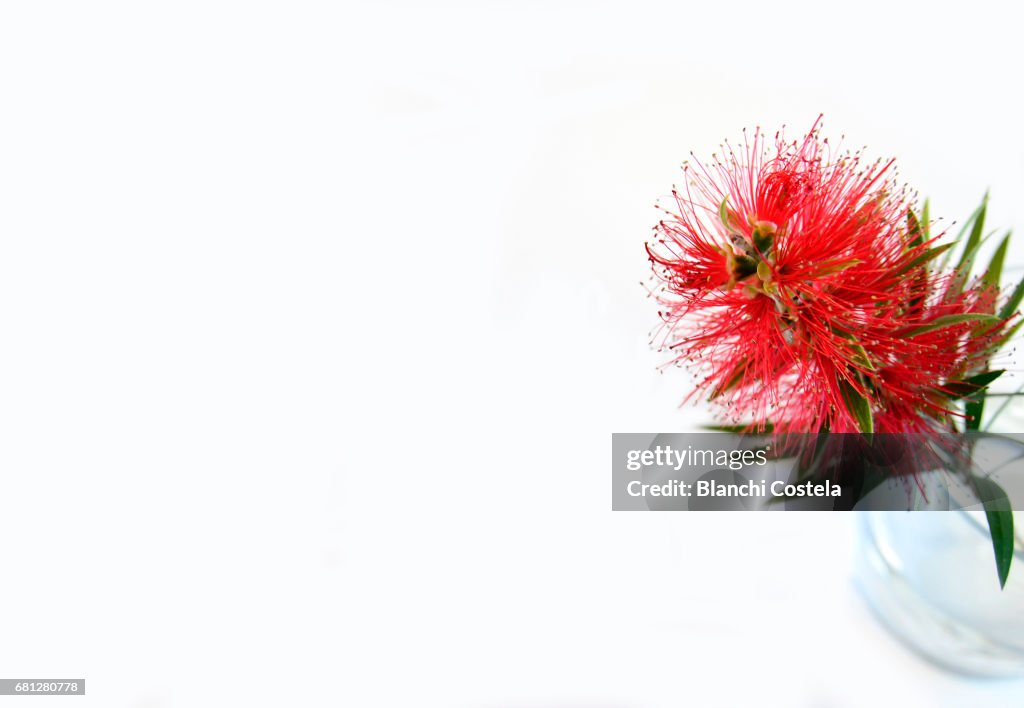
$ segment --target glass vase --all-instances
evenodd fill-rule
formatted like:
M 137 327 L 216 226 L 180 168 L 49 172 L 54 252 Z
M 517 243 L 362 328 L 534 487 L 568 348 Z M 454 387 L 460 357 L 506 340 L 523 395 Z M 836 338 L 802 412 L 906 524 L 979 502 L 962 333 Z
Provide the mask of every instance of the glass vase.
M 1024 513 L 1015 512 L 1016 549 L 1005 588 L 1000 588 L 985 513 L 975 510 L 900 512 L 890 511 L 857 512 L 859 524 L 859 548 L 857 556 L 856 584 L 881 622 L 904 643 L 934 662 L 958 673 L 997 677 L 1024 676 L 1024 552 L 1020 539 Z

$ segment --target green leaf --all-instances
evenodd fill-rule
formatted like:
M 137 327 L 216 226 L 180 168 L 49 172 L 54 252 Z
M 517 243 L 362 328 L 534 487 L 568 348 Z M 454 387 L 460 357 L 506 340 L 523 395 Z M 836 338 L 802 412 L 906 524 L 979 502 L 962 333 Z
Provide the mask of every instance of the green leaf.
M 1024 324 L 1024 320 L 1018 320 L 1015 324 L 1001 334 L 999 338 L 995 340 L 989 349 L 993 351 L 997 350 L 1013 337 L 1021 328 Z
M 959 381 L 955 380 L 947 382 L 942 388 L 951 398 L 957 398 L 971 396 L 977 394 L 981 391 L 1006 371 L 1004 370 L 992 370 L 969 377 Z
M 932 322 L 902 331 L 899 336 L 905 337 L 914 336 L 927 332 L 932 331 L 967 322 L 998 323 L 1001 319 L 995 316 L 977 313 L 965 313 L 963 314 L 946 315 L 935 318 Z
M 939 255 L 947 251 L 955 245 L 954 243 L 948 243 L 927 250 L 909 261 L 896 271 L 896 275 L 901 275 L 914 269 L 933 259 Z
M 719 205 L 719 216 L 722 223 L 726 228 L 732 231 L 737 231 L 736 226 L 730 217 L 727 206 L 728 197 L 726 196 Z
M 982 282 L 994 287 L 998 287 L 1001 276 L 1003 265 L 1011 234 L 1007 233 L 996 250 L 990 262 L 988 268 L 982 276 Z
M 820 264 L 815 271 L 815 275 L 822 276 L 840 272 L 861 264 L 863 261 L 856 259 L 850 259 L 848 260 L 840 260 L 830 261 Z
M 1014 554 L 1014 522 L 1012 509 L 1006 493 L 997 483 L 986 477 L 977 477 L 973 479 L 975 488 L 984 507 L 988 523 L 1001 587 L 1005 587 Z
M 923 233 L 920 222 L 914 213 L 912 209 L 908 208 L 907 212 L 908 234 L 911 238 L 910 246 L 914 248 L 918 247 L 924 242 Z
M 875 367 L 866 350 L 852 333 L 846 331 L 834 325 L 830 325 L 830 330 L 835 334 L 850 343 L 850 347 L 853 351 L 853 355 L 851 359 L 859 364 L 865 369 L 875 371 Z
M 964 379 L 964 382 L 979 387 L 986 387 L 1000 377 L 1005 371 L 1005 369 L 997 369 L 979 373 Z
M 965 431 L 979 431 L 981 425 L 987 393 L 985 388 L 1006 370 L 994 370 L 975 375 L 964 380 L 967 385 L 977 387 L 974 392 L 965 394 L 968 398 L 965 404 L 964 412 L 965 416 Z
M 985 400 L 984 393 L 976 397 L 971 399 L 966 403 L 964 412 L 966 417 L 965 424 L 966 431 L 979 431 L 983 414 Z
M 841 395 L 848 411 L 857 423 L 859 430 L 865 434 L 872 434 L 874 430 L 873 417 L 869 400 L 857 391 L 850 382 L 840 377 L 838 381 Z
M 1006 319 L 1012 316 L 1016 311 L 1021 302 L 1024 297 L 1024 278 L 1017 285 L 1010 297 L 1000 310 L 997 316 L 1001 319 Z
M 865 348 L 858 343 L 854 343 L 851 345 L 854 351 L 853 361 L 859 364 L 865 369 L 871 371 L 876 371 L 876 368 L 870 358 Z
M 980 205 L 972 214 L 962 228 L 957 240 L 958 242 L 969 227 L 970 232 L 959 261 L 955 269 L 964 272 L 969 271 L 976 253 L 980 245 L 987 208 L 988 196 L 987 191 Z
M 875 367 L 866 350 L 861 344 L 853 340 L 850 345 L 854 355 L 851 357 L 851 361 L 855 362 L 865 369 L 871 371 L 876 371 Z

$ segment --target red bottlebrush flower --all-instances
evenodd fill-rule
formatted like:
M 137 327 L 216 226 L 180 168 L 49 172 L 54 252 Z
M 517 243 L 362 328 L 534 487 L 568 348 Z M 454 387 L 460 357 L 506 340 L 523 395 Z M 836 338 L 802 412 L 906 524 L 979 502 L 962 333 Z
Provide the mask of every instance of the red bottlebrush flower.
M 979 282 L 964 291 L 962 274 L 938 276 L 929 270 L 931 258 L 939 252 L 914 224 L 908 193 L 895 185 L 891 160 L 866 164 L 859 153 L 835 152 L 819 134 L 817 121 L 802 141 L 787 142 L 779 132 L 771 145 L 759 130 L 737 150 L 726 144 L 724 155 L 710 164 L 685 165 L 686 184 L 682 191 L 673 190 L 674 209 L 667 209 L 647 249 L 655 275 L 663 283 L 657 294 L 663 322 L 655 342 L 673 353 L 672 363 L 692 365 L 702 376 L 697 390 L 724 406 L 731 421 L 762 429 L 771 421 L 777 430 L 852 432 L 921 432 L 951 413 L 949 382 L 958 382 L 983 363 L 1004 323 L 993 319 L 994 289 Z

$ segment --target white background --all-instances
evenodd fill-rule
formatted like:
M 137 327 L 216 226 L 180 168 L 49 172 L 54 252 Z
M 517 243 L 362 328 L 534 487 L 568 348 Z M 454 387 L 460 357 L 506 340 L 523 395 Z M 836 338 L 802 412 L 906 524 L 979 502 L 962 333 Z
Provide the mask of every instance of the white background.
M 691 705 L 902 706 L 1005 705 L 1024 696 L 1024 683 L 974 683 L 940 673 L 893 642 L 851 591 L 851 521 L 839 515 L 612 514 L 608 484 L 611 432 L 684 430 L 708 420 L 703 408 L 678 409 L 686 377 L 656 372 L 661 359 L 646 346 L 656 307 L 644 297 L 645 239 L 689 149 L 705 156 L 744 127 L 789 125 L 794 136 L 825 112 L 825 132 L 877 156 L 898 155 L 902 177 L 932 199 L 934 214 L 962 220 L 990 187 L 992 225 L 1021 227 L 1024 192 L 1020 19 L 1007 3 L 680 3 L 226 3 L 4 3 L 0 15 L 0 674 L 9 678 L 86 677 L 89 694 L 75 704 L 148 708 L 237 705 L 630 708 Z

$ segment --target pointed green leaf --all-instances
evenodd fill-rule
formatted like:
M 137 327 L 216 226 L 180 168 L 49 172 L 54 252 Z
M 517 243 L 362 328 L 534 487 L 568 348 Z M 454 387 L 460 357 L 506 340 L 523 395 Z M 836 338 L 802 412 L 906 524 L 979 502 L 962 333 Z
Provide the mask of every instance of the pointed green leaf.
M 827 275 L 843 271 L 861 264 L 863 261 L 856 259 L 850 259 L 848 260 L 842 260 L 830 261 L 820 264 L 815 271 L 817 276 Z
M 981 204 L 974 213 L 969 221 L 971 224 L 971 230 L 956 268 L 959 270 L 969 270 L 973 262 L 973 259 L 981 243 L 987 208 L 988 194 L 986 193 Z
M 982 282 L 994 287 L 998 287 L 1001 276 L 1003 265 L 1011 234 L 1007 233 L 997 248 L 991 260 L 987 270 L 982 275 Z
M 915 336 L 927 332 L 932 331 L 967 322 L 992 323 L 997 323 L 1001 320 L 996 316 L 977 313 L 966 313 L 962 314 L 946 315 L 935 318 L 932 322 L 912 328 L 899 333 L 903 337 Z
M 1009 298 L 999 311 L 998 315 L 1000 319 L 1006 319 L 1013 315 L 1024 298 L 1024 278 L 1017 285 Z
M 968 400 L 965 406 L 964 412 L 965 416 L 965 429 L 968 431 L 975 431 L 980 430 L 981 423 L 984 411 L 985 397 L 983 392 L 975 397 Z
M 993 370 L 982 372 L 963 379 L 964 382 L 977 387 L 984 387 L 995 381 L 997 379 L 1005 372 L 1005 369 L 997 369 Z
M 842 398 L 847 409 L 856 422 L 860 431 L 865 434 L 871 434 L 874 430 L 873 417 L 869 400 L 858 392 L 848 380 L 840 378 L 838 382 Z
M 850 347 L 853 351 L 852 361 L 859 363 L 863 368 L 874 371 L 875 367 L 866 350 L 852 333 L 845 331 L 834 325 L 830 325 L 830 330 L 835 334 L 850 343 Z
M 997 338 L 989 348 L 989 349 L 993 351 L 997 350 L 1001 347 L 1008 341 L 1013 338 L 1015 334 L 1019 331 L 1024 324 L 1024 320 L 1018 320 L 1015 324 L 1001 334 L 998 339 Z
M 924 242 L 923 233 L 920 222 L 914 213 L 912 209 L 908 208 L 907 212 L 908 232 L 908 236 L 910 236 L 910 244 L 911 248 L 915 248 L 919 246 Z
M 723 225 L 729 230 L 734 231 L 736 230 L 736 226 L 730 217 L 727 205 L 728 197 L 726 196 L 719 205 L 719 217 Z
M 960 259 L 956 267 L 960 271 L 965 265 L 969 268 L 975 252 L 980 244 L 984 223 L 985 214 L 987 209 L 988 193 L 986 192 L 981 203 L 964 223 L 953 242 L 960 243 L 965 235 L 969 235 Z M 944 260 L 943 270 L 948 262 Z
M 934 248 L 928 249 L 905 264 L 897 270 L 896 274 L 901 275 L 931 260 L 952 248 L 956 244 L 948 243 Z
M 1006 493 L 998 484 L 989 478 L 979 477 L 973 479 L 975 488 L 984 507 L 988 523 L 1001 587 L 1005 587 L 1014 554 L 1014 522 L 1012 509 Z
M 973 375 L 963 380 L 971 384 L 982 387 L 987 386 L 1000 377 L 1007 370 L 1003 369 L 995 369 Z
M 865 369 L 871 371 L 875 371 L 876 369 L 865 348 L 858 343 L 854 343 L 851 345 L 854 351 L 853 361 L 859 364 Z
M 958 381 L 948 381 L 942 388 L 950 398 L 957 398 L 971 396 L 977 394 L 1006 371 L 1001 369 L 984 372 Z

